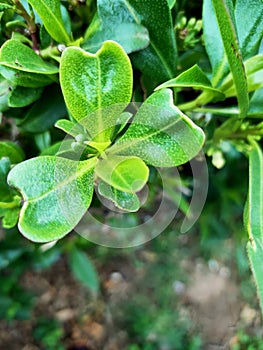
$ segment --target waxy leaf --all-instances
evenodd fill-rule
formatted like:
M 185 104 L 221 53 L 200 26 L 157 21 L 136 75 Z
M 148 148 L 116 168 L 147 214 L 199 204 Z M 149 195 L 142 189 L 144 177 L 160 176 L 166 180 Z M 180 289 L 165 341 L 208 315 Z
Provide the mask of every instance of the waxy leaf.
M 70 47 L 65 50 L 62 55 L 60 70 L 60 78 L 62 90 L 67 107 L 74 118 L 86 127 L 89 133 L 94 137 L 98 136 L 98 141 L 103 142 L 108 141 L 114 128 L 116 120 L 131 98 L 132 94 L 132 68 L 128 57 L 120 45 L 114 42 L 107 41 L 96 54 L 90 54 L 79 48 L 75 47 Z M 105 132 L 111 126 L 112 131 Z M 103 109 L 108 106 L 107 113 Z
M 148 179 L 149 173 L 149 169 L 141 159 L 136 157 L 127 157 L 114 155 L 110 155 L 107 159 L 103 159 L 99 160 L 96 166 L 95 171 L 96 175 L 108 184 L 123 192 L 134 193 L 142 189 L 142 188 L 146 183 Z
M 9 174 L 8 179 L 9 185 L 16 187 L 22 194 L 24 202 L 20 215 L 18 226 L 22 234 L 29 239 L 36 242 L 45 242 L 60 239 L 72 230 L 77 224 L 89 206 L 93 195 L 93 176 L 96 159 L 91 159 L 81 162 L 77 162 L 64 158 L 49 156 L 44 156 L 25 161 L 14 167 Z
M 28 1 L 36 11 L 41 18 L 46 29 L 50 36 L 54 39 L 59 43 L 63 43 L 67 45 L 70 43 L 71 39 L 67 31 L 62 18 L 60 6 L 60 0 L 28 0 Z
M 116 188 L 111 186 L 103 181 L 100 181 L 98 187 L 98 191 L 100 195 L 106 198 L 112 202 L 113 202 L 116 207 L 122 210 L 130 212 L 135 212 L 139 210 L 140 208 L 140 201 L 137 195 L 134 193 L 125 192 L 117 190 Z
M 30 88 L 26 87 L 16 86 L 17 87 L 13 88 L 9 96 L 8 101 L 8 106 L 18 108 L 27 106 L 39 99 L 43 91 L 42 87 L 37 89 L 35 88 Z
M 110 26 L 105 26 L 105 28 L 102 26 L 91 36 L 86 39 L 81 46 L 84 50 L 94 53 L 101 47 L 104 41 L 108 40 L 112 40 L 118 43 L 122 46 L 126 53 L 130 53 L 136 51 L 146 48 L 149 44 L 150 40 L 149 39 L 148 30 L 144 27 L 136 23 L 127 23 L 115 24 L 115 23 Z
M 170 167 L 179 165 L 184 163 L 196 156 L 201 149 L 204 142 L 204 132 L 197 126 L 173 104 L 173 98 L 172 91 L 168 89 L 162 89 L 152 94 L 143 104 L 135 116 L 133 122 L 127 131 L 108 151 L 115 154 L 136 156 L 142 158 L 148 164 L 160 167 Z
M 249 186 L 248 197 L 244 216 L 245 226 L 248 232 L 249 237 L 249 241 L 247 245 L 247 251 L 251 266 L 252 271 L 256 282 L 261 308 L 263 311 L 263 271 L 262 267 L 263 251 L 263 215 L 262 217 L 263 209 L 263 155 L 260 147 L 255 140 L 251 140 L 252 149 L 249 153 Z
M 228 8 L 224 0 L 212 0 L 218 24 L 222 39 L 230 70 L 233 76 L 233 79 L 236 89 L 238 104 L 240 111 L 240 117 L 245 118 L 247 113 L 249 104 L 246 77 L 241 54 L 237 39 L 237 36 L 235 31 L 235 27 Z

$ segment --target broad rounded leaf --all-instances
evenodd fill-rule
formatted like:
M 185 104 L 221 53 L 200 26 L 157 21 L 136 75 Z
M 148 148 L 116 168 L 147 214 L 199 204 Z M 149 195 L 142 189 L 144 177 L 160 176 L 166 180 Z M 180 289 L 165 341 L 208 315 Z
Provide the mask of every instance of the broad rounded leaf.
M 96 175 L 104 181 L 113 187 L 121 191 L 132 193 L 139 191 L 146 183 L 148 179 L 149 173 L 149 169 L 141 159 L 136 157 L 127 157 L 111 155 L 106 159 L 101 159 L 97 164 L 95 170 Z
M 152 94 L 143 104 L 135 116 L 132 123 L 127 131 L 108 151 L 114 154 L 125 155 L 131 155 L 139 157 L 149 164 L 154 166 L 163 167 L 168 167 L 177 166 L 190 160 L 198 154 L 202 147 L 204 142 L 204 132 L 195 124 L 173 104 L 173 98 L 171 89 L 162 89 Z
M 18 227 L 22 234 L 29 239 L 36 242 L 46 242 L 56 240 L 61 238 L 71 231 L 77 224 L 89 206 L 93 195 L 93 176 L 96 159 L 92 159 L 81 162 L 78 162 L 63 158 L 52 156 L 43 156 L 28 160 L 14 167 L 9 174 L 8 179 L 8 183 L 12 186 L 16 187 L 22 194 L 24 202 L 20 215 Z
M 73 117 L 78 121 L 85 119 L 85 126 L 92 135 L 94 132 L 94 128 L 89 126 L 90 122 L 99 132 L 103 132 L 107 127 L 105 124 L 115 125 L 114 121 L 118 118 L 118 114 L 122 111 L 130 100 L 132 95 L 132 71 L 131 64 L 128 57 L 120 45 L 114 42 L 108 41 L 103 44 L 101 49 L 95 54 L 88 53 L 81 49 L 76 47 L 70 47 L 65 50 L 62 55 L 60 70 L 60 78 L 63 94 L 68 108 Z M 113 108 L 111 114 L 100 113 L 102 109 L 113 105 L 120 105 Z M 109 136 L 101 136 L 100 142 L 108 141 Z
M 18 108 L 27 106 L 39 99 L 43 91 L 42 87 L 37 89 L 35 88 L 30 88 L 26 87 L 16 86 L 11 92 L 8 99 L 8 106 Z

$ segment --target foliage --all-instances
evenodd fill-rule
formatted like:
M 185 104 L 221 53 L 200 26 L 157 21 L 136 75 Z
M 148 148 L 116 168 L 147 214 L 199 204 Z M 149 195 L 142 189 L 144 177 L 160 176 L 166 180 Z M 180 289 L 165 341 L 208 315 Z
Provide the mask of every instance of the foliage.
M 144 205 L 140 201 L 140 191 L 147 185 L 153 167 L 170 168 L 190 162 L 202 148 L 217 169 L 223 168 L 231 153 L 242 154 L 248 158 L 248 188 L 244 216 L 245 229 L 248 233 L 247 251 L 262 308 L 263 302 L 263 278 L 261 263 L 263 254 L 262 229 L 262 187 L 263 183 L 261 138 L 263 133 L 262 115 L 263 75 L 262 37 L 263 15 L 263 1 L 221 0 L 203 0 L 202 22 L 184 15 L 185 1 L 145 0 L 142 4 L 135 0 L 80 1 L 38 0 L 0 0 L 0 108 L 4 139 L 0 144 L 0 215 L 3 227 L 9 229 L 18 224 L 19 231 L 29 240 L 42 243 L 59 240 L 74 229 L 86 212 L 96 201 L 94 190 L 124 212 L 136 212 Z M 96 293 L 99 287 L 93 268 L 85 254 L 71 246 L 68 251 L 73 271 L 78 279 L 85 282 Z M 137 101 L 143 102 L 138 108 L 132 108 Z M 201 38 L 201 23 L 204 27 Z

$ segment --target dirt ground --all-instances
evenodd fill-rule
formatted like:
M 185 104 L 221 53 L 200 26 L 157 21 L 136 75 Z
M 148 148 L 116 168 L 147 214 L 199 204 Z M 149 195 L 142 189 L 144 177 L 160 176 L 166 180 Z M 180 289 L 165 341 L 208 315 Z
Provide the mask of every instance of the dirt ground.
M 97 266 L 101 283 L 101 293 L 96 297 L 91 295 L 83 286 L 76 282 L 69 272 L 66 259 L 61 259 L 48 270 L 40 272 L 27 271 L 22 277 L 21 284 L 36 295 L 36 303 L 31 320 L 7 322 L 0 320 L 0 349 L 25 350 L 36 350 L 45 349 L 33 339 L 32 333 L 39 318 L 43 317 L 56 319 L 63 326 L 64 334 L 62 342 L 67 350 L 121 350 L 126 349 L 129 339 L 127 330 L 121 321 L 126 317 L 122 312 L 122 306 L 144 293 L 148 299 L 154 298 L 155 288 L 172 288 L 181 314 L 187 314 L 191 319 L 196 329 L 198 329 L 204 342 L 202 349 L 207 350 L 221 350 L 229 349 L 236 341 L 236 330 L 240 323 L 261 331 L 261 320 L 259 310 L 251 307 L 248 303 L 241 299 L 239 283 L 234 266 L 227 266 L 216 260 L 210 259 L 208 262 L 199 257 L 180 260 L 180 267 L 181 271 L 188 276 L 187 283 L 177 280 L 170 286 L 155 286 L 144 288 L 147 283 L 147 271 L 157 259 L 156 253 L 146 247 L 136 252 L 137 260 L 144 263 L 135 267 L 130 261 L 129 257 L 122 256 Z M 173 313 L 172 307 L 169 312 Z

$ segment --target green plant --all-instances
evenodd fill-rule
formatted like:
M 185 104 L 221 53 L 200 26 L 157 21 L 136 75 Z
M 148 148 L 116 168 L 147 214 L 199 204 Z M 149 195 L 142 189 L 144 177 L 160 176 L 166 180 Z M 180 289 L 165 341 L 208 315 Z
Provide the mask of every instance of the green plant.
M 232 148 L 249 158 L 249 184 L 244 219 L 249 236 L 247 249 L 252 271 L 256 281 L 261 307 L 263 302 L 262 245 L 262 188 L 263 184 L 261 139 L 263 132 L 262 116 L 263 70 L 262 42 L 263 12 L 263 1 L 203 0 L 203 39 L 200 35 L 200 21 L 182 19 L 181 4 L 186 2 L 161 0 L 139 2 L 135 0 L 98 0 L 94 13 L 95 2 L 89 1 L 81 5 L 79 1 L 39 0 L 0 0 L 1 15 L 0 88 L 0 103 L 3 119 L 7 124 L 5 131 L 9 135 L 8 123 L 13 132 L 15 120 L 28 159 L 24 161 L 23 152 L 8 141 L 1 144 L 1 175 L 3 196 L 0 203 L 0 213 L 5 227 L 14 226 L 19 215 L 18 228 L 24 236 L 35 242 L 58 240 L 74 229 L 92 203 L 94 188 L 121 210 L 135 213 L 141 206 L 138 194 L 148 181 L 150 167 L 173 167 L 186 163 L 198 154 L 202 147 L 217 169 L 223 167 Z M 144 101 L 139 107 L 129 102 Z M 181 30 L 186 30 L 188 35 L 180 36 Z M 61 130 L 68 134 L 64 140 Z M 78 262 L 83 259 L 77 254 Z

